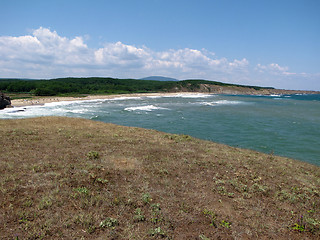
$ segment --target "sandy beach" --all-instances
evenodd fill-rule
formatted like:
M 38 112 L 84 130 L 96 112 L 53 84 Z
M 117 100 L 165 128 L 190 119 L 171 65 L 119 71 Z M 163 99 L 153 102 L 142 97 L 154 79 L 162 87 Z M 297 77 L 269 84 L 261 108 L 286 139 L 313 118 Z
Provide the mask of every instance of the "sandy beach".
M 13 107 L 19 107 L 37 105 L 43 105 L 47 103 L 66 101 L 74 101 L 102 99 L 111 99 L 121 97 L 131 97 L 152 96 L 170 96 L 184 94 L 188 94 L 197 95 L 202 93 L 188 92 L 180 92 L 178 93 L 149 93 L 127 94 L 105 95 L 90 95 L 83 97 L 57 97 L 53 96 L 49 97 L 36 97 L 29 99 L 16 99 L 11 101 L 12 108 Z

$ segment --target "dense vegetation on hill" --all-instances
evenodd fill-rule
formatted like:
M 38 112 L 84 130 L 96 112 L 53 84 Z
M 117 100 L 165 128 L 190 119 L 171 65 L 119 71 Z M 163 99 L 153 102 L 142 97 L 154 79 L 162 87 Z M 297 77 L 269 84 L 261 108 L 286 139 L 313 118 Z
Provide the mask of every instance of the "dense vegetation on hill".
M 257 90 L 265 88 L 254 86 L 248 86 L 229 84 L 219 82 L 202 80 L 187 80 L 175 82 L 176 81 L 164 81 L 146 80 L 126 79 L 104 78 L 90 77 L 92 78 L 65 78 L 46 80 L 32 80 L 34 81 L 15 79 L 4 79 L 0 80 L 0 90 L 7 93 L 21 93 L 21 92 L 33 94 L 37 96 L 46 96 L 78 94 L 111 94 L 134 93 L 159 92 L 166 92 L 175 91 L 183 88 L 187 90 L 192 91 L 199 89 L 200 84 L 204 84 L 222 86 L 234 86 L 251 88 Z
M 152 130 L 125 127 L 82 119 L 54 117 L 16 120 L 0 120 L 0 223 L 1 239 L 181 239 L 320 239 L 320 167 L 289 159 L 231 147 L 182 135 L 168 134 Z

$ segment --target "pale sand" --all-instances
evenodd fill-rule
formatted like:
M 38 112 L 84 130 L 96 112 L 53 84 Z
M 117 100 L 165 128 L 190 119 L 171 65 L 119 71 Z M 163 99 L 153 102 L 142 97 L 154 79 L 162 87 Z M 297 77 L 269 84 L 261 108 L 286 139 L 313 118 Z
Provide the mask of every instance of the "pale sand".
M 65 101 L 80 101 L 85 100 L 106 99 L 110 99 L 122 97 L 131 97 L 152 96 L 172 96 L 184 94 L 193 95 L 198 95 L 201 93 L 189 92 L 181 92 L 177 93 L 150 93 L 128 94 L 106 95 L 89 95 L 85 97 L 53 97 L 55 96 L 49 97 L 36 97 L 29 99 L 16 99 L 11 101 L 11 105 L 14 107 L 18 107 L 36 105 L 43 105 L 46 103 L 58 102 Z

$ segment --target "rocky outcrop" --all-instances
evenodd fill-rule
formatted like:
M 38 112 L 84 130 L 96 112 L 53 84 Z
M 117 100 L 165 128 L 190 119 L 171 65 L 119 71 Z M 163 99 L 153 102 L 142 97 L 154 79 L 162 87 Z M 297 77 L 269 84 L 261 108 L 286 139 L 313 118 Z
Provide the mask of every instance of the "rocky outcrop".
M 6 108 L 6 107 L 10 107 L 11 105 L 11 101 L 10 97 L 6 96 L 1 92 L 0 93 L 0 110 Z

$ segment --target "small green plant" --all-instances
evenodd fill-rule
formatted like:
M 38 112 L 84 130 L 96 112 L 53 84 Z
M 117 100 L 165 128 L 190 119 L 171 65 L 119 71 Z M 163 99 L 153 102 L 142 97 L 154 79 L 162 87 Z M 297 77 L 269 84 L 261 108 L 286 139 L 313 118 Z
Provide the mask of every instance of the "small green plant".
M 301 232 L 305 231 L 305 226 L 304 225 L 300 225 L 297 223 L 295 223 L 293 227 L 292 228 L 292 229 L 297 230 Z
M 192 139 L 192 137 L 188 135 L 180 134 L 169 134 L 165 135 L 165 138 L 172 140 L 173 140 L 178 143 L 178 142 L 191 141 Z
M 159 203 L 155 204 L 152 204 L 151 207 L 154 212 L 159 212 L 161 210 L 160 205 Z
M 47 209 L 52 205 L 52 201 L 50 197 L 45 196 L 45 197 L 42 198 L 38 206 L 38 207 L 40 210 Z
M 269 190 L 267 186 L 258 184 L 259 183 L 255 183 L 251 186 L 250 190 L 255 193 L 260 193 L 267 194 L 268 190 Z
M 294 224 L 295 225 L 291 228 L 295 230 L 296 230 L 300 232 L 302 232 L 306 231 L 306 227 L 303 219 L 303 216 L 301 216 L 298 220 L 298 222 Z
M 152 215 L 151 222 L 156 223 L 160 222 L 164 219 L 163 218 L 161 214 L 161 211 L 160 204 L 156 203 L 158 204 L 153 204 L 151 205 L 152 211 Z
M 97 178 L 96 181 L 100 183 L 104 184 L 108 183 L 108 180 L 100 178 Z
M 144 204 L 147 204 L 151 202 L 149 201 L 153 201 L 152 200 L 149 193 L 146 193 L 142 194 L 142 200 Z
M 99 153 L 95 151 L 92 151 L 88 152 L 87 156 L 88 160 L 98 160 L 100 157 Z
M 165 237 L 168 235 L 160 228 L 162 227 L 158 227 L 154 229 L 151 229 L 149 232 L 149 234 L 152 236 L 156 236 Z
M 222 220 L 220 224 L 222 226 L 226 228 L 230 228 L 231 224 L 232 223 Z
M 210 222 L 211 220 L 210 226 L 218 227 L 217 226 L 215 222 L 216 218 L 216 214 L 212 211 L 205 209 L 203 212 L 203 214 L 209 217 L 210 217 Z
M 30 199 L 28 199 L 22 204 L 26 207 L 31 207 L 33 205 L 33 201 Z
M 89 190 L 85 187 L 80 187 L 75 189 L 74 190 L 74 191 L 87 195 L 89 194 Z
M 113 218 L 107 217 L 109 218 L 104 219 L 106 220 L 101 221 L 99 227 L 103 228 L 107 227 L 109 228 L 113 228 L 114 230 L 115 226 L 119 225 L 118 220 Z
M 141 208 L 137 208 L 135 211 L 135 213 L 134 220 L 138 222 L 145 221 L 145 217 L 142 213 L 142 212 Z

